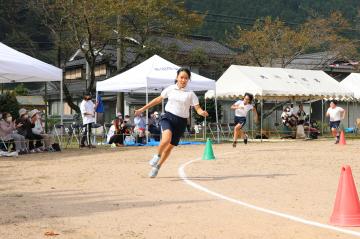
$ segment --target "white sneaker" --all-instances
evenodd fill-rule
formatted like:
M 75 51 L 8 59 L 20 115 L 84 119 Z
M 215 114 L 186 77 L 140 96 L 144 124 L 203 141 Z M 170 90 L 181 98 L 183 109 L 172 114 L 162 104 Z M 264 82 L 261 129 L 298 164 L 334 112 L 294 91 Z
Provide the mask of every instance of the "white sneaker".
M 155 178 L 157 176 L 159 169 L 158 167 L 152 167 L 151 172 L 150 170 L 149 177 L 151 178 Z
M 154 157 L 149 161 L 150 166 L 155 167 L 159 161 L 160 159 L 161 158 L 157 155 L 152 156 Z

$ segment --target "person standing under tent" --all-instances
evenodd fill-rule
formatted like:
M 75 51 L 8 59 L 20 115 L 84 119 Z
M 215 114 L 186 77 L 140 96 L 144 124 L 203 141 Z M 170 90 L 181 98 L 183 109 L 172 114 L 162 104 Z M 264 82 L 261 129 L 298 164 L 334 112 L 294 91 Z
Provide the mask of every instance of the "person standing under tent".
M 92 126 L 94 122 L 95 124 L 95 111 L 97 107 L 97 102 L 95 105 L 91 99 L 92 98 L 90 93 L 86 93 L 84 96 L 83 100 L 80 105 L 80 108 L 83 121 L 83 133 L 80 144 L 80 147 L 86 147 L 85 142 L 86 140 L 87 142 L 87 147 L 92 148 L 96 147 L 91 144 L 91 136 Z
M 177 72 L 176 83 L 164 89 L 160 95 L 143 107 L 135 111 L 135 115 L 138 116 L 148 109 L 161 103 L 163 99 L 169 98 L 165 108 L 165 114 L 161 116 L 160 125 L 161 125 L 162 133 L 161 141 L 156 154 L 152 158 L 149 163 L 152 167 L 149 177 L 153 178 L 157 176 L 159 170 L 164 163 L 168 158 L 173 148 L 178 145 L 181 137 L 185 131 L 187 123 L 187 119 L 189 116 L 189 110 L 192 105 L 198 114 L 204 117 L 208 117 L 208 113 L 201 108 L 197 97 L 194 92 L 187 89 L 188 83 L 191 77 L 191 72 L 186 68 L 180 68 Z
M 235 148 L 236 146 L 238 137 L 240 136 L 244 139 L 244 143 L 247 144 L 248 139 L 248 135 L 244 132 L 243 131 L 243 127 L 245 126 L 246 122 L 246 118 L 249 111 L 252 110 L 254 114 L 255 121 L 257 124 L 258 120 L 258 115 L 255 107 L 251 104 L 253 100 L 253 95 L 249 93 L 245 93 L 243 100 L 239 100 L 232 105 L 231 109 L 235 110 L 235 116 L 234 121 L 235 125 L 234 130 L 233 147 Z
M 332 134 L 335 139 L 335 144 L 338 144 L 340 140 L 340 132 L 339 127 L 342 119 L 343 120 L 345 117 L 346 111 L 342 108 L 337 106 L 337 101 L 335 100 L 331 100 L 330 102 L 330 106 L 327 111 L 326 116 L 330 118 L 330 127 Z

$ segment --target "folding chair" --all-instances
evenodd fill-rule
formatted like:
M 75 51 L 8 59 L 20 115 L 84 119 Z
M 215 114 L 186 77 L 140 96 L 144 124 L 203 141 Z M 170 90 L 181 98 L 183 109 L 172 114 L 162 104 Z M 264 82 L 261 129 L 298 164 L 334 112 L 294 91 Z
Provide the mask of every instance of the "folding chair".
M 63 135 L 65 131 L 64 126 L 64 125 L 59 124 L 55 124 L 54 126 L 54 130 L 55 136 L 57 139 L 60 146 L 62 146 L 63 136 L 65 135 Z
M 97 144 L 97 137 L 101 137 L 102 142 L 103 144 L 104 134 L 104 130 L 103 125 L 102 125 L 98 123 L 93 123 L 95 124 L 92 124 L 93 141 L 92 143 L 95 144 Z M 99 131 L 100 129 L 100 133 Z
M 219 130 L 220 135 L 221 133 L 220 128 L 219 126 L 218 128 L 216 123 L 208 123 L 208 127 L 210 131 L 210 133 L 212 136 L 213 140 L 216 140 L 217 138 L 217 131 Z
M 224 123 L 220 123 L 219 125 L 221 134 L 222 134 L 223 140 L 225 141 L 229 140 L 231 132 L 230 130 L 229 132 L 228 124 Z
M 109 132 L 109 130 L 112 125 L 111 123 L 104 123 L 103 127 L 104 131 L 104 140 L 106 143 L 106 139 Z
M 80 147 L 80 138 L 82 130 L 82 125 L 74 123 L 70 126 L 69 134 L 68 132 L 69 137 L 67 141 L 66 147 L 72 143 L 74 138 L 76 139 L 76 141 Z
M 0 142 L 1 140 L 0 145 L 0 150 L 7 151 L 8 151 L 8 147 L 9 141 L 4 140 L 3 137 L 0 137 Z

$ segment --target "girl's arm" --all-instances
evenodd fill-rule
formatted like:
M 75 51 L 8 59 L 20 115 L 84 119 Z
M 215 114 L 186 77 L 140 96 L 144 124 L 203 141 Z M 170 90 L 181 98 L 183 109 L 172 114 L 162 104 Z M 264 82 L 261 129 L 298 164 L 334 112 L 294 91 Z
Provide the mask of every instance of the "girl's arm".
M 234 103 L 231 107 L 231 109 L 235 110 L 238 109 L 239 109 L 239 105 L 235 104 Z
M 137 110 L 135 110 L 135 116 L 141 116 L 139 115 L 148 109 L 151 108 L 156 105 L 160 104 L 162 102 L 163 98 L 162 96 L 159 96 L 157 97 L 148 103 L 148 104 Z
M 208 112 L 203 110 L 200 106 L 201 105 L 195 105 L 194 107 L 198 115 L 199 114 L 200 116 L 207 117 L 208 116 Z

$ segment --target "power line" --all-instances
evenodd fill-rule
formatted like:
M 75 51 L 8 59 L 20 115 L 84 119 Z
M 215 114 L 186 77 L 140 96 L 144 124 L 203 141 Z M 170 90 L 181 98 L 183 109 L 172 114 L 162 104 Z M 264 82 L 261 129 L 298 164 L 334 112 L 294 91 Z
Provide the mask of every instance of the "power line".
M 231 15 L 218 14 L 212 13 L 208 13 L 197 11 L 193 11 L 196 13 L 200 15 L 216 17 L 228 18 L 233 19 L 245 20 L 252 21 L 252 26 L 253 24 L 253 23 L 259 20 L 260 21 L 264 21 L 264 19 L 260 18 L 256 18 L 242 17 Z M 330 26 L 331 28 L 336 29 L 341 29 L 358 32 L 360 31 L 360 29 L 355 28 L 343 27 Z M 238 21 L 224 21 L 220 22 L 220 20 L 218 23 L 238 24 L 250 25 L 249 24 L 251 23 L 246 23 Z M 299 26 L 303 24 L 304 23 L 298 22 L 293 22 L 282 20 L 281 21 L 288 25 Z M 205 19 L 203 20 L 208 21 L 208 19 Z M 214 21 L 219 21 L 217 20 L 211 20 Z

